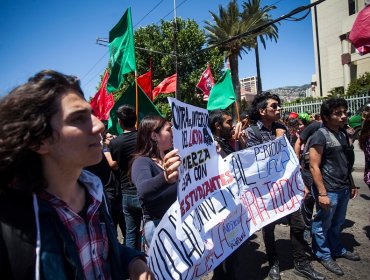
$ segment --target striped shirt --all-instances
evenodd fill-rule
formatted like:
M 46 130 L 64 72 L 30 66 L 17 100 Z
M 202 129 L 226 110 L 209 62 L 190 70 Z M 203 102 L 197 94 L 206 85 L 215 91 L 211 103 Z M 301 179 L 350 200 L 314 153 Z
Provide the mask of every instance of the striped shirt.
M 99 199 L 101 191 L 96 188 L 99 188 L 99 184 L 91 184 L 91 176 L 85 170 L 80 178 L 80 181 L 86 189 L 86 207 L 83 215 L 76 213 L 63 201 L 57 197 L 43 190 L 38 196 L 41 199 L 48 201 L 55 209 L 64 226 L 68 229 L 76 245 L 85 277 L 85 279 L 111 279 L 108 258 L 109 246 L 106 225 L 100 221 L 100 217 L 99 209 L 102 198 L 102 193 Z M 90 178 L 90 182 L 81 182 L 81 177 L 86 177 L 87 174 Z

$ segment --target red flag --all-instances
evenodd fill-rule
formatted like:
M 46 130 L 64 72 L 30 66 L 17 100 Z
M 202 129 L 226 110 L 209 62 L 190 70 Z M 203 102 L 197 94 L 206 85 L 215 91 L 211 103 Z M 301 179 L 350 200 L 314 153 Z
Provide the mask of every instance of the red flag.
M 203 92 L 203 99 L 204 101 L 208 101 L 208 100 L 210 93 L 211 90 L 214 85 L 214 81 L 209 64 L 207 67 L 205 71 L 203 72 L 197 85 L 195 86 Z
M 137 78 L 137 82 L 146 95 L 150 98 L 151 101 L 153 101 L 153 97 L 151 92 L 152 86 L 152 70 L 150 70 L 150 71 L 142 75 Z
M 100 88 L 90 102 L 90 104 L 95 116 L 99 118 L 101 120 L 108 120 L 109 118 L 109 113 L 112 108 L 114 105 L 114 99 L 113 94 L 108 94 L 106 88 L 109 75 L 107 70 L 104 75 L 102 83 Z
M 176 88 L 177 74 L 175 74 L 171 76 L 164 79 L 157 87 L 156 86 L 152 92 L 153 98 L 154 100 L 159 94 L 160 93 L 171 93 L 176 91 Z
M 359 12 L 354 23 L 351 31 L 349 37 L 349 39 L 355 47 L 359 53 L 360 55 L 364 55 L 368 53 L 370 53 L 370 4 L 363 9 Z

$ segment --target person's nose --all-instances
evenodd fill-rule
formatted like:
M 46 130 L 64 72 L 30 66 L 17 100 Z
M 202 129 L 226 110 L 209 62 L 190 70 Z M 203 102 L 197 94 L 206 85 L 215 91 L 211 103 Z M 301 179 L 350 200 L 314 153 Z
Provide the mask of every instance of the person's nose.
M 105 128 L 104 124 L 96 117 L 97 116 L 92 115 L 91 114 L 92 118 L 93 127 L 92 127 L 94 135 L 96 133 L 102 134 Z

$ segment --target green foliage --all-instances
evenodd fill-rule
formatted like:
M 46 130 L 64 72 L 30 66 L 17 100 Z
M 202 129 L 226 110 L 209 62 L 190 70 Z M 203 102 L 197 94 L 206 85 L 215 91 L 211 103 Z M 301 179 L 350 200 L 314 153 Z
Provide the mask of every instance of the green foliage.
M 347 90 L 347 95 L 352 95 L 361 94 L 370 93 L 370 73 L 368 72 L 367 72 L 363 74 L 363 75 L 356 79 L 353 79 L 350 83 Z
M 315 101 L 319 101 L 327 99 L 332 97 L 339 96 L 344 98 L 355 95 L 368 94 L 370 93 L 370 73 L 368 72 L 367 72 L 358 78 L 352 80 L 348 87 L 346 94 L 344 94 L 344 87 L 338 87 L 334 88 L 328 92 L 329 94 L 328 96 L 315 98 L 313 97 L 299 98 L 291 102 L 287 102 L 283 104 L 286 105 L 284 106 L 291 105 L 303 102 Z
M 332 89 L 327 93 L 329 93 L 328 97 L 332 97 L 344 95 L 344 87 L 336 87 Z
M 223 58 L 217 48 L 205 51 L 201 51 L 206 42 L 205 34 L 194 20 L 189 19 L 185 20 L 177 18 L 177 39 L 179 92 L 181 100 L 187 103 L 204 108 L 206 104 L 196 93 L 196 85 L 208 62 L 211 68 L 215 81 L 222 75 L 221 70 L 223 66 Z M 150 25 L 137 29 L 135 33 L 136 54 L 138 74 L 143 74 L 149 70 L 150 60 L 152 61 L 153 73 L 153 88 L 165 78 L 172 75 L 176 72 L 176 59 L 174 55 L 174 21 L 162 21 L 159 25 Z M 155 104 L 164 115 L 168 114 L 166 94 L 162 99 L 160 95 L 155 101 Z
M 169 104 L 167 100 L 167 97 L 175 97 L 174 94 L 175 96 L 174 92 L 173 94 L 159 95 L 154 101 L 155 106 L 156 106 L 161 113 L 163 117 L 167 119 L 169 122 L 171 119 L 171 109 Z
M 271 21 L 271 17 L 268 13 L 277 8 L 276 6 L 270 5 L 261 6 L 260 0 L 250 0 L 242 2 L 242 9 L 240 9 L 237 0 L 231 0 L 226 7 L 219 5 L 218 14 L 210 11 L 213 21 L 205 21 L 205 28 L 207 32 L 207 40 L 209 45 L 218 45 L 220 50 L 224 53 L 225 58 L 229 59 L 234 88 L 238 103 L 241 104 L 241 98 L 238 69 L 238 58 L 243 53 L 247 53 L 253 48 L 257 48 L 257 38 L 259 38 L 265 48 L 265 38 L 277 41 L 278 35 L 278 29 L 276 24 L 272 24 L 264 28 L 257 28 Z M 239 37 L 225 43 L 225 41 L 235 36 Z M 246 36 L 237 36 L 253 31 Z

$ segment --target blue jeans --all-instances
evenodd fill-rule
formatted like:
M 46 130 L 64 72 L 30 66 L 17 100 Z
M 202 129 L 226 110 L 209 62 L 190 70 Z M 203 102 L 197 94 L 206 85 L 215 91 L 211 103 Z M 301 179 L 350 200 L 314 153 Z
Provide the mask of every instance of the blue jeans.
M 344 254 L 347 250 L 343 246 L 340 240 L 340 236 L 341 228 L 344 223 L 350 196 L 350 188 L 346 187 L 345 189 L 334 192 L 327 192 L 331 206 L 329 210 L 324 210 L 318 203 L 317 191 L 315 188 L 314 193 L 316 200 L 317 213 L 312 224 L 312 248 L 314 253 L 319 260 L 328 260 L 333 257 L 337 257 Z
M 154 233 L 155 230 L 161 220 L 160 219 L 156 219 L 154 220 L 149 220 L 145 222 L 144 229 L 144 233 L 145 241 L 148 247 L 149 247 L 153 237 Z
M 142 213 L 142 209 L 137 195 L 125 194 L 123 192 L 122 198 L 122 202 L 124 217 L 125 218 L 126 230 L 125 245 L 130 248 L 139 249 L 140 235 L 140 228 Z

